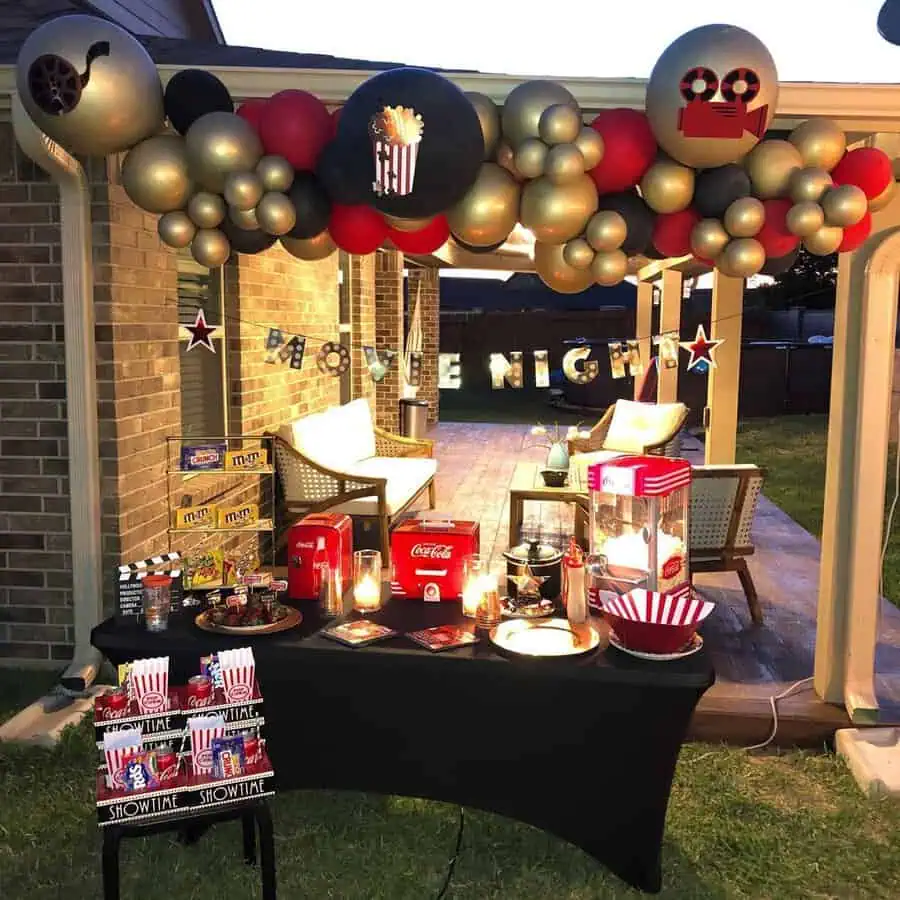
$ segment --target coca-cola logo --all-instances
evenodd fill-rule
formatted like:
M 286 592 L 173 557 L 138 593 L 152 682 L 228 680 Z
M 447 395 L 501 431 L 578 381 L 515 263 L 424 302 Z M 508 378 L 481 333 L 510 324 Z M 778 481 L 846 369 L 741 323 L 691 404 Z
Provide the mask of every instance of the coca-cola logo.
M 140 696 L 139 702 L 142 712 L 147 713 L 152 713 L 160 711 L 164 709 L 166 705 L 166 700 L 162 693 L 155 691 L 148 691 Z
M 101 713 L 101 718 L 104 720 L 112 720 L 126 717 L 128 714 L 128 708 L 116 709 L 105 707 Z
M 667 560 L 662 567 L 662 575 L 664 579 L 671 579 L 677 576 L 682 571 L 683 565 L 683 558 L 679 556 L 674 556 Z
M 452 545 L 435 543 L 423 543 L 412 546 L 411 557 L 415 559 L 426 559 L 449 560 L 452 556 Z
M 198 708 L 205 707 L 211 704 L 213 699 L 211 695 L 210 696 L 202 697 L 194 695 L 190 695 L 188 698 L 188 708 Z
M 248 699 L 251 693 L 250 685 L 239 683 L 228 688 L 227 693 L 227 700 L 230 702 L 239 702 Z

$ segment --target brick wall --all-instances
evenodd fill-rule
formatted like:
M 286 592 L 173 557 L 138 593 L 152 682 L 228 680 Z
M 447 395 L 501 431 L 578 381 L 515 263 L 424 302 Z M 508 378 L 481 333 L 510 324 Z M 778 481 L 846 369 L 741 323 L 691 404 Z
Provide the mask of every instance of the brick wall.
M 376 345 L 375 276 L 376 268 L 375 255 L 359 256 L 349 256 L 349 286 L 351 341 L 351 395 L 354 399 L 363 398 L 368 400 L 374 412 L 376 406 L 376 383 L 372 380 L 364 361 L 363 347 Z
M 418 298 L 423 336 L 423 357 L 422 380 L 417 396 L 429 403 L 428 418 L 429 426 L 439 422 L 439 377 L 438 364 L 440 325 L 439 313 L 440 301 L 440 270 L 436 268 L 409 269 L 408 284 L 408 307 L 407 330 Z
M 379 426 L 395 433 L 399 432 L 399 401 L 401 394 L 401 384 L 399 356 L 403 349 L 404 333 L 403 298 L 403 254 L 397 251 L 386 250 L 377 252 L 375 258 L 375 302 L 376 346 L 380 349 L 395 349 L 398 353 L 398 361 L 392 365 L 383 381 L 376 385 L 376 421 Z

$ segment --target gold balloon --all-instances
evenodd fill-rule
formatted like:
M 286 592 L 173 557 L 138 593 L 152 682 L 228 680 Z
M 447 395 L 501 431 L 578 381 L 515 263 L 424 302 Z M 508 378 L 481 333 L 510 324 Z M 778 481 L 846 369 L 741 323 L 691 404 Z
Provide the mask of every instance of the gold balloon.
M 225 177 L 224 198 L 228 205 L 240 210 L 250 210 L 256 207 L 263 195 L 264 191 L 262 180 L 255 172 L 234 172 Z
M 472 104 L 478 116 L 484 140 L 484 160 L 492 158 L 495 154 L 500 137 L 500 111 L 492 99 L 484 94 L 476 92 L 469 92 L 465 94 Z
M 260 228 L 255 209 L 246 211 L 233 208 L 229 208 L 228 214 L 231 222 L 240 229 L 252 231 Z
M 659 159 L 646 172 L 640 182 L 641 194 L 649 207 L 659 213 L 672 213 L 682 211 L 689 206 L 693 197 L 695 178 L 694 170 L 669 159 Z
M 730 237 L 721 221 L 714 218 L 706 218 L 697 223 L 691 231 L 691 248 L 694 255 L 705 260 L 715 260 L 722 252 L 730 241 Z
M 536 138 L 540 135 L 539 125 L 541 117 L 549 107 L 560 104 L 568 105 L 578 110 L 577 103 L 573 95 L 562 86 L 552 81 L 540 80 L 532 80 L 520 84 L 511 91 L 504 104 L 501 116 L 502 133 L 513 148 L 517 148 L 525 140 L 531 137 Z
M 572 143 L 559 144 L 550 148 L 545 162 L 544 169 L 546 176 L 555 183 L 560 184 L 579 178 L 585 173 L 585 161 L 579 149 Z
M 264 195 L 255 209 L 257 220 L 261 229 L 269 234 L 278 236 L 286 234 L 296 225 L 296 210 L 293 203 L 287 195 L 275 192 L 269 192 Z
M 550 149 L 539 138 L 527 138 L 519 146 L 514 155 L 514 165 L 517 171 L 524 177 L 528 179 L 537 178 L 544 174 L 546 160 Z
M 725 274 L 734 277 L 747 278 L 759 273 L 766 261 L 766 253 L 762 243 L 752 238 L 738 238 L 729 243 L 716 261 L 716 267 Z
M 193 190 L 193 184 L 189 174 L 184 142 L 179 135 L 165 134 L 146 139 L 129 151 L 123 161 L 121 171 L 121 183 L 128 197 L 140 208 L 152 213 L 165 213 L 183 208 Z
M 569 241 L 564 245 L 563 256 L 565 262 L 569 265 L 576 269 L 581 270 L 589 268 L 594 259 L 595 253 L 589 242 L 580 236 Z
M 591 273 L 596 283 L 605 286 L 613 286 L 622 282 L 627 274 L 628 270 L 628 259 L 625 253 L 620 249 L 596 254 L 591 265 Z
M 422 229 L 429 225 L 432 220 L 432 217 L 417 219 L 409 219 L 392 216 L 384 214 L 383 217 L 386 223 L 395 230 L 406 232 L 414 232 Z
M 868 210 L 868 199 L 862 189 L 852 184 L 844 184 L 833 188 L 824 195 L 821 205 L 825 215 L 826 224 L 844 228 L 857 224 L 865 215 Z
M 105 19 L 87 15 L 67 15 L 51 19 L 33 30 L 22 45 L 17 59 L 16 86 L 25 110 L 42 131 L 72 153 L 101 156 L 125 151 L 159 131 L 164 123 L 163 92 L 155 63 L 138 40 L 122 28 Z M 105 45 L 105 52 L 96 52 Z
M 299 239 L 282 236 L 280 241 L 285 250 L 294 257 L 307 261 L 315 261 L 327 258 L 334 253 L 337 249 L 327 229 L 313 238 Z
M 529 182 L 523 190 L 519 220 L 524 227 L 530 229 L 538 241 L 561 244 L 582 233 L 588 220 L 598 208 L 598 197 L 596 187 L 591 177 L 585 174 L 565 184 L 557 185 L 545 177 Z
M 775 198 L 787 194 L 792 177 L 795 171 L 803 168 L 803 161 L 799 151 L 794 145 L 787 141 L 776 139 L 761 142 L 751 151 L 744 162 L 745 167 L 750 177 L 754 195 L 763 199 Z
M 157 223 L 157 228 L 160 239 L 168 246 L 179 249 L 184 248 L 191 244 L 197 230 L 196 226 L 185 212 L 179 210 L 166 213 L 160 217 Z
M 584 124 L 579 110 L 568 103 L 562 103 L 548 107 L 542 114 L 539 120 L 539 137 L 550 146 L 573 143 L 578 136 Z
M 205 191 L 199 191 L 190 198 L 187 207 L 188 217 L 201 229 L 213 229 L 221 223 L 225 215 L 226 209 L 224 201 L 220 195 Z
M 843 229 L 839 227 L 825 224 L 817 231 L 804 239 L 803 245 L 812 255 L 826 256 L 836 252 L 843 239 Z
M 789 136 L 789 140 L 800 152 L 804 166 L 820 168 L 827 172 L 831 171 L 842 158 L 846 150 L 846 135 L 835 122 L 825 119 L 811 119 L 796 127 Z
M 712 168 L 739 161 L 755 146 L 770 124 L 777 105 L 778 78 L 774 62 L 768 50 L 753 34 L 734 26 L 715 24 L 696 28 L 677 38 L 660 56 L 650 76 L 646 94 L 646 112 L 658 144 L 672 159 L 695 168 Z M 752 71 L 756 77 L 755 83 L 740 77 L 742 69 Z M 711 85 L 705 71 L 710 72 L 715 80 Z M 731 106 L 730 117 L 721 104 Z M 682 95 L 682 90 L 689 92 L 690 102 Z
M 452 234 L 468 245 L 479 247 L 492 246 L 506 239 L 515 226 L 518 218 L 520 194 L 520 186 L 507 170 L 493 163 L 483 163 L 474 184 L 463 198 L 447 214 L 447 220 Z
M 544 283 L 553 290 L 562 293 L 570 294 L 580 292 L 588 288 L 593 282 L 594 278 L 590 269 L 582 270 L 576 269 L 568 264 L 564 258 L 564 244 L 547 244 L 537 241 L 534 247 L 534 263 L 536 272 Z
M 294 176 L 294 169 L 288 161 L 279 155 L 266 155 L 261 158 L 255 167 L 256 174 L 261 181 L 264 191 L 272 191 L 287 192 L 293 184 Z
M 811 201 L 803 201 L 792 206 L 786 216 L 786 227 L 791 233 L 803 238 L 813 235 L 825 224 L 825 215 L 823 209 L 818 203 Z
M 197 232 L 191 244 L 191 253 L 195 261 L 208 268 L 215 268 L 224 264 L 229 258 L 231 251 L 230 243 L 225 235 L 219 229 L 202 229 Z
M 515 162 L 515 152 L 508 143 L 501 141 L 498 145 L 496 153 L 496 163 L 505 169 L 519 182 L 525 180 L 525 176 L 520 173 L 516 167 Z
M 818 203 L 826 192 L 833 184 L 831 177 L 824 169 L 816 167 L 805 167 L 796 170 L 792 173 L 789 184 L 789 191 L 790 199 L 796 204 L 808 201 Z
M 191 125 L 185 136 L 188 157 L 192 175 L 205 188 L 219 193 L 223 191 L 226 177 L 229 173 L 254 170 L 263 153 L 262 144 L 253 126 L 240 116 L 227 112 L 217 111 L 204 114 Z
M 726 210 L 724 217 L 724 225 L 726 230 L 733 238 L 752 238 L 762 229 L 765 219 L 765 208 L 762 202 L 754 197 L 744 197 L 733 201 Z
M 575 146 L 580 150 L 585 161 L 585 171 L 589 171 L 594 168 L 602 161 L 604 153 L 604 144 L 602 136 L 594 129 L 588 126 L 584 126 L 574 141 Z
M 589 219 L 585 231 L 585 237 L 592 248 L 598 252 L 608 252 L 620 248 L 627 236 L 627 222 L 621 214 L 612 210 L 602 210 L 597 212 Z
M 869 201 L 869 211 L 874 212 L 881 210 L 889 204 L 894 197 L 896 193 L 897 182 L 892 180 L 881 194 Z

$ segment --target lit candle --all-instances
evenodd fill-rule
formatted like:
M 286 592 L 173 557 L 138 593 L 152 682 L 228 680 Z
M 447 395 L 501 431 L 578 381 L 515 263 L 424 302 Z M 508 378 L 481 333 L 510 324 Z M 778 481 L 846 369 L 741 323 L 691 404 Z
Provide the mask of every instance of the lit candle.
M 482 590 L 479 577 L 475 576 L 471 576 L 467 580 L 462 593 L 462 611 L 464 615 L 473 618 L 476 616 L 478 607 L 482 596 Z
M 500 623 L 502 615 L 502 609 L 498 587 L 498 579 L 491 575 L 484 575 L 479 579 L 480 595 L 476 613 L 476 623 L 479 628 L 492 628 Z
M 354 586 L 354 608 L 358 611 L 364 613 L 377 611 L 381 606 L 381 592 L 380 587 L 373 577 L 366 573 Z

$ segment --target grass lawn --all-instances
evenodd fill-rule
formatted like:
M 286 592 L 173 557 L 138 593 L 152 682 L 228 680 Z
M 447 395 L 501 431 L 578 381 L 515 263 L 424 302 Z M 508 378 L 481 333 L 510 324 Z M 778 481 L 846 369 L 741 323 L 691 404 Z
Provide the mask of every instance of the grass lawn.
M 755 758 L 738 751 L 691 744 L 681 756 L 672 797 L 665 850 L 663 899 L 688 900 L 835 898 L 842 900 L 896 898 L 900 875 L 900 804 L 865 801 L 843 764 L 832 756 L 795 753 Z M 299 792 L 278 796 L 273 803 L 280 897 L 290 900 L 427 900 L 437 893 L 455 842 L 457 808 L 439 803 L 355 793 Z M 97 759 L 88 728 L 84 726 L 70 730 L 54 751 L 2 746 L 0 755 L 0 896 L 14 900 L 78 900 L 100 897 L 99 833 L 94 819 L 92 773 Z M 463 849 L 448 897 L 473 900 L 585 900 L 638 897 L 580 851 L 535 829 L 492 815 L 467 810 Z M 259 896 L 257 875 L 240 863 L 238 824 L 219 825 L 194 848 L 182 848 L 166 835 L 123 843 L 123 898 L 153 900 L 223 897 L 239 899 Z M 46 676 L 0 671 L 0 718 L 47 685 Z M 599 808 L 597 816 L 614 815 L 616 811 Z

